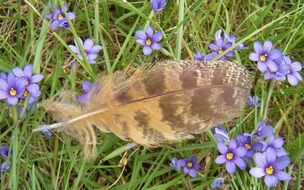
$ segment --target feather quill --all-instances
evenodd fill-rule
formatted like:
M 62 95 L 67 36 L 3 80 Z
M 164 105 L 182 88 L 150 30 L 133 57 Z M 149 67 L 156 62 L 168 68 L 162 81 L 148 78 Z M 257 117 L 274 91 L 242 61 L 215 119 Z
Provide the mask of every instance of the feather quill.
M 225 61 L 218 61 L 202 62 L 186 60 L 180 61 L 165 60 L 157 63 L 149 69 L 140 68 L 133 76 L 126 72 L 117 72 L 111 75 L 102 77 L 98 80 L 89 94 L 87 103 L 83 106 L 75 104 L 70 101 L 53 101 L 49 100 L 43 103 L 43 107 L 52 114 L 53 118 L 59 123 L 47 126 L 42 126 L 36 130 L 55 128 L 60 128 L 69 135 L 77 139 L 80 143 L 84 145 L 84 153 L 85 157 L 89 157 L 95 154 L 96 138 L 94 128 L 95 127 L 105 132 L 112 132 L 120 138 L 124 140 L 129 140 L 148 147 L 155 147 L 164 142 L 174 142 L 186 139 L 193 138 L 192 134 L 200 133 L 205 129 L 213 126 L 219 123 L 227 122 L 240 115 L 240 111 L 246 104 L 251 86 L 251 80 L 246 70 L 233 62 Z

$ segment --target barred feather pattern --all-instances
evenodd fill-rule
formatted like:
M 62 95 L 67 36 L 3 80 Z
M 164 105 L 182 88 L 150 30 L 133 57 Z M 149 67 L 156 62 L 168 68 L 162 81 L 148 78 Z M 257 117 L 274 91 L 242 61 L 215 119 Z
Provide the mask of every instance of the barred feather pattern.
M 68 102 L 48 101 L 43 104 L 45 109 L 53 115 L 54 119 L 62 125 L 63 131 L 75 138 L 82 144 L 84 144 L 84 153 L 86 157 L 92 156 L 95 151 L 96 139 L 94 129 L 95 126 L 102 131 L 113 133 L 123 140 L 129 140 L 141 145 L 149 147 L 156 147 L 165 142 L 176 142 L 185 139 L 193 138 L 193 134 L 201 133 L 204 129 L 209 128 L 217 124 L 229 121 L 239 116 L 247 101 L 251 86 L 251 79 L 246 70 L 234 62 L 226 61 L 215 61 L 203 62 L 188 60 L 180 61 L 166 60 L 157 63 L 149 69 L 143 68 L 139 68 L 137 72 L 132 75 L 126 72 L 120 71 L 108 76 L 104 76 L 99 79 L 89 94 L 88 102 L 83 106 L 73 104 Z

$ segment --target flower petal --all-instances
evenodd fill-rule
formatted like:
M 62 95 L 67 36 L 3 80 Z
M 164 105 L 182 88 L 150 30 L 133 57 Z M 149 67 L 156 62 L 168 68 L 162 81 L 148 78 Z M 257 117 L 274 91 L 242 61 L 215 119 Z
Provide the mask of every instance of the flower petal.
M 0 90 L 0 100 L 6 99 L 8 96 L 8 94 L 3 91 Z
M 285 148 L 279 148 L 281 149 L 276 149 L 276 156 L 279 157 L 283 156 L 287 156 L 289 154 L 283 149 Z
M 54 20 L 51 24 L 51 26 L 50 26 L 52 30 L 56 30 L 59 25 L 60 22 L 58 20 Z
M 249 59 L 253 61 L 259 61 L 259 54 L 255 53 L 251 53 L 249 56 Z
M 88 98 L 88 93 L 83 93 L 79 95 L 77 99 L 78 102 L 83 104 L 87 102 Z
M 278 183 L 278 179 L 273 175 L 266 175 L 264 179 L 265 184 L 269 187 L 273 187 L 274 186 Z
M 188 175 L 189 173 L 189 177 L 190 176 L 193 178 L 197 177 L 197 171 L 194 169 L 190 169 Z
M 29 77 L 33 76 L 32 75 L 32 71 L 33 67 L 32 64 L 27 64 L 24 68 L 24 76 Z
M 273 72 L 274 72 L 278 70 L 278 65 L 274 62 L 272 60 L 268 60 L 266 63 L 266 64 L 272 73 Z
M 268 148 L 265 153 L 266 157 L 267 164 L 268 163 L 273 163 L 275 161 L 276 157 L 276 153 L 272 148 Z
M 215 57 L 219 55 L 218 54 L 217 52 L 212 52 L 210 53 L 205 56 L 205 60 L 207 61 L 211 60 Z
M 287 181 L 291 180 L 291 176 L 287 173 L 282 171 L 280 171 L 276 173 L 275 176 L 277 178 L 282 181 Z
M 102 48 L 102 46 L 100 45 L 95 45 L 91 48 L 90 53 L 94 53 L 97 54 Z
M 41 74 L 37 74 L 33 76 L 32 76 L 30 80 L 31 83 L 36 83 L 40 82 L 43 78 L 43 75 Z
M 144 46 L 146 45 L 145 40 L 141 39 L 137 39 L 136 42 L 141 45 Z
M 275 148 L 281 148 L 283 146 L 284 142 L 283 138 L 276 138 L 273 143 L 275 144 L 273 144 Z
M 288 156 L 280 156 L 282 157 L 278 157 L 275 162 L 274 165 L 277 171 L 278 170 L 282 170 L 287 167 L 290 163 L 290 160 Z
M 294 62 L 294 64 L 293 62 L 291 66 L 293 71 L 298 71 L 302 70 L 302 66 L 300 62 Z
M 7 99 L 8 104 L 12 105 L 16 105 L 18 103 L 18 99 L 19 98 L 15 97 L 8 96 Z
M 95 60 L 97 58 L 97 54 L 93 54 L 95 53 L 87 55 L 87 59 L 90 61 Z
M 231 149 L 235 150 L 237 147 L 237 141 L 234 139 L 232 139 L 229 144 L 229 149 Z
M 162 48 L 162 46 L 158 43 L 153 43 L 151 46 L 151 48 L 157 50 L 161 50 Z
M 74 12 L 68 12 L 67 15 L 70 20 L 76 19 L 75 18 L 76 16 Z
M 148 55 L 152 53 L 152 48 L 148 46 L 144 46 L 143 51 L 144 55 Z
M 293 86 L 297 85 L 298 84 L 298 80 L 294 75 L 290 74 L 288 75 L 287 76 L 288 82 Z
M 292 74 L 300 81 L 302 81 L 302 76 L 297 72 L 293 72 Z
M 244 147 L 239 147 L 235 150 L 237 151 L 235 152 L 238 157 L 242 157 L 246 155 L 247 153 L 247 149 Z
M 90 52 L 90 50 L 93 46 L 94 44 L 93 40 L 89 38 L 87 38 L 84 42 L 83 48 L 88 52 Z
M 83 47 L 83 42 L 81 38 L 79 37 L 77 37 L 79 41 L 81 46 Z M 74 42 L 77 48 L 78 50 L 79 48 L 79 47 L 77 43 L 76 38 L 74 38 Z
M 162 37 L 163 39 L 163 34 L 161 32 L 157 32 L 153 34 L 152 40 L 153 42 L 157 42 L 161 41 Z
M 222 164 L 226 162 L 227 160 L 225 156 L 226 155 L 220 155 L 215 159 L 215 163 L 218 164 Z
M 0 79 L 0 90 L 5 91 L 7 91 L 9 87 L 7 81 L 1 78 Z
M 234 173 L 236 168 L 235 164 L 231 161 L 227 161 L 226 164 L 226 169 L 229 174 L 230 174 Z
M 264 138 L 268 137 L 272 135 L 273 135 L 274 130 L 272 126 L 270 125 L 266 125 L 268 126 L 264 126 L 261 130 L 261 137 Z
M 16 77 L 20 77 L 24 76 L 24 73 L 22 69 L 18 67 L 17 67 L 12 70 L 12 71 Z
M 276 49 L 272 50 L 267 54 L 269 59 L 274 60 L 280 59 L 283 55 L 283 54 L 280 50 Z
M 224 143 L 218 143 L 217 146 L 218 149 L 221 154 L 226 154 L 228 150 L 228 149 Z
M 242 159 L 238 157 L 236 157 L 233 162 L 241 169 L 244 170 L 246 169 L 246 162 Z
M 263 169 L 258 167 L 253 167 L 255 168 L 251 168 L 249 172 L 251 176 L 258 178 L 262 177 L 266 175 L 264 170 Z
M 146 30 L 146 34 L 148 38 L 152 38 L 153 36 L 153 31 L 154 33 L 152 26 L 149 25 Z
M 136 31 L 135 36 L 138 38 L 136 39 L 141 39 L 145 41 L 147 38 L 146 33 L 145 33 L 142 31 Z
M 91 82 L 87 80 L 82 83 L 82 88 L 83 88 L 85 92 L 89 92 L 93 87 L 93 83 L 91 83 Z
M 15 87 L 17 91 L 18 91 L 24 88 L 26 84 L 27 80 L 26 78 L 22 77 L 23 78 L 19 78 L 16 80 Z
M 257 54 L 261 54 L 263 52 L 263 48 L 261 43 L 259 41 L 255 41 L 257 42 L 254 42 L 254 49 Z
M 223 37 L 221 37 L 222 31 L 220 28 L 217 32 L 216 30 L 215 37 L 216 42 L 217 41 Z
M 39 91 L 39 86 L 36 84 L 31 84 L 26 87 L 26 88 L 29 92 L 34 93 L 37 91 Z
M 254 159 L 256 163 L 258 166 L 258 167 L 263 168 L 265 167 L 267 163 L 266 160 L 265 155 L 264 155 L 260 153 L 256 153 L 254 156 Z
M 272 48 L 272 42 L 270 41 L 266 41 L 263 45 L 263 50 L 266 52 L 270 52 Z
M 79 47 L 77 47 L 73 45 L 69 45 L 69 47 L 73 52 L 77 54 L 78 53 L 80 52 L 78 48 Z
M 209 48 L 215 51 L 218 51 L 219 50 L 218 46 L 213 43 L 211 43 L 207 46 L 209 46 Z
M 263 72 L 267 71 L 268 69 L 267 65 L 263 62 L 258 61 L 258 66 L 257 66 L 260 71 Z

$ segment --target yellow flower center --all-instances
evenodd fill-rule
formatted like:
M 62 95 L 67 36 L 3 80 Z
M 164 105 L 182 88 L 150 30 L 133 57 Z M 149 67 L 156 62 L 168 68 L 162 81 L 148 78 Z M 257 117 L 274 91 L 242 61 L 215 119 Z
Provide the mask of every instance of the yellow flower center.
M 26 89 L 23 93 L 23 96 L 27 97 L 29 94 L 29 93 Z
M 266 168 L 266 173 L 269 175 L 273 174 L 273 168 L 274 167 L 270 166 Z
M 228 160 L 232 160 L 234 156 L 233 153 L 228 153 L 227 152 L 226 157 Z
M 264 55 L 260 55 L 259 59 L 260 57 L 260 61 L 265 61 L 267 57 L 267 54 L 262 54 Z
M 151 39 L 148 39 L 145 41 L 146 45 L 150 46 L 152 43 Z
M 250 144 L 245 144 L 245 148 L 248 150 L 250 150 L 252 148 Z
M 188 162 L 187 165 L 188 168 L 192 168 L 193 165 L 192 162 Z
M 63 14 L 59 14 L 58 16 L 58 20 L 63 20 L 65 18 L 61 15 Z
M 224 51 L 220 48 L 218 51 L 219 54 L 223 54 Z
M 16 96 L 17 93 L 15 89 L 13 88 L 11 88 L 9 92 L 10 95 L 12 96 Z

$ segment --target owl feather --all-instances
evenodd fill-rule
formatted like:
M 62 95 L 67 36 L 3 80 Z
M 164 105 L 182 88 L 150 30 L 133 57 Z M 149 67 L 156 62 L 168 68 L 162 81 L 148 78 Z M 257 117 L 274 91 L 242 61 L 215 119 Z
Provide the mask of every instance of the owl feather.
M 166 60 L 157 63 L 149 69 L 143 68 L 139 68 L 136 73 L 131 75 L 127 72 L 117 72 L 111 75 L 100 77 L 89 94 L 87 103 L 84 105 L 78 105 L 66 100 L 54 101 L 49 100 L 43 103 L 44 108 L 53 115 L 53 117 L 58 123 L 48 126 L 43 126 L 38 129 L 60 128 L 67 134 L 77 139 L 80 143 L 84 145 L 84 156 L 89 157 L 95 153 L 96 139 L 94 127 L 106 132 L 112 132 L 120 138 L 124 140 L 132 141 L 138 144 L 150 147 L 156 147 L 165 142 L 177 142 L 181 140 L 193 138 L 193 134 L 197 134 L 217 124 L 229 121 L 239 116 L 241 111 L 247 102 L 251 86 L 251 80 L 246 70 L 240 66 L 233 62 L 225 61 L 216 61 L 202 62 L 189 60 L 179 61 Z

